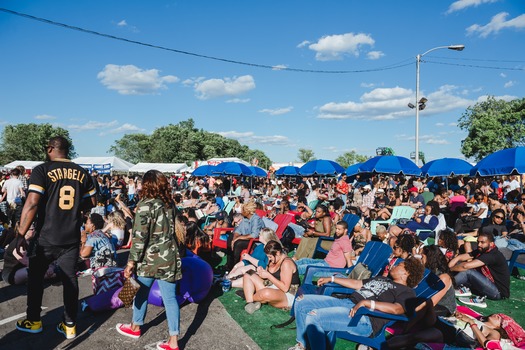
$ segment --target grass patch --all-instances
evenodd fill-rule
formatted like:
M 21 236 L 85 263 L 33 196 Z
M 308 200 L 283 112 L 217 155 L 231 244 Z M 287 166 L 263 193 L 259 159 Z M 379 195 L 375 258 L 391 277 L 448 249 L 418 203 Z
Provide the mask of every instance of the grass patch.
M 271 325 L 282 323 L 289 319 L 290 315 L 289 312 L 271 307 L 267 305 L 263 305 L 261 309 L 250 316 L 244 309 L 245 301 L 235 294 L 236 289 L 232 289 L 231 291 L 222 295 L 218 295 L 218 298 L 232 317 L 243 329 L 263 350 L 286 349 L 292 346 L 296 343 L 295 338 L 295 329 L 290 328 L 295 326 L 295 322 L 284 329 L 270 329 Z M 511 276 L 511 297 L 505 300 L 495 301 L 487 300 L 487 309 L 471 307 L 484 315 L 495 313 L 503 313 L 508 315 L 515 319 L 520 325 L 525 326 L 525 282 Z M 355 344 L 344 340 L 338 340 L 336 344 L 336 350 L 350 349 L 354 349 Z

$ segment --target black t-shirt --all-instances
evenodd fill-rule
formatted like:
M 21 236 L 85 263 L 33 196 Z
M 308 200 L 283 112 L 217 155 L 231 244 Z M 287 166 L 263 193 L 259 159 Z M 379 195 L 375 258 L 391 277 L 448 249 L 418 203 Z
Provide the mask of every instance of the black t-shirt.
M 351 294 L 350 299 L 356 304 L 362 300 L 372 300 L 382 302 L 395 303 L 399 303 L 406 312 L 407 308 L 406 305 L 408 300 L 416 298 L 415 291 L 411 288 L 394 282 L 389 278 L 380 276 L 368 279 L 363 280 L 363 286 L 358 290 Z M 390 320 L 374 317 L 370 317 L 372 328 L 374 334 L 382 328 Z
M 510 296 L 510 275 L 507 262 L 503 254 L 499 251 L 497 247 L 495 247 L 487 252 L 480 254 L 479 250 L 477 249 L 471 252 L 470 255 L 475 258 L 483 262 L 488 268 L 494 280 L 494 283 L 499 291 L 502 297 L 507 298 Z M 482 270 L 479 267 L 478 270 Z
M 52 245 L 61 245 L 80 244 L 80 228 L 82 223 L 81 206 L 82 201 L 95 195 L 94 184 L 88 172 L 83 168 L 67 159 L 61 159 L 57 161 L 46 162 L 34 168 L 30 179 L 29 192 L 34 192 L 41 195 L 38 206 L 36 230 L 39 235 L 39 244 L 47 246 Z

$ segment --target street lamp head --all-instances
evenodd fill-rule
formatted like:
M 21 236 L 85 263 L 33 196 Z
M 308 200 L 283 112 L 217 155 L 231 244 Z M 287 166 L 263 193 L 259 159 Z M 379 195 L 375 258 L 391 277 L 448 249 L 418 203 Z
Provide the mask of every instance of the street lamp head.
M 408 103 L 408 107 L 412 109 L 415 108 L 415 105 L 411 103 Z
M 420 104 L 424 104 L 424 103 L 428 102 L 428 99 L 424 97 L 422 97 L 419 101 Z
M 465 47 L 465 45 L 451 45 L 447 47 L 448 49 L 458 51 L 462 51 Z

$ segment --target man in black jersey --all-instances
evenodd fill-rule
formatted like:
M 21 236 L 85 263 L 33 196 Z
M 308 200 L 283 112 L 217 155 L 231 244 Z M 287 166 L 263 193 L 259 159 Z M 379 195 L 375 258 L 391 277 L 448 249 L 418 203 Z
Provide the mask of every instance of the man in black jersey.
M 49 161 L 34 168 L 30 180 L 27 199 L 22 211 L 19 232 L 19 240 L 24 242 L 23 238 L 36 216 L 36 234 L 34 240 L 34 246 L 28 251 L 29 259 L 29 267 L 27 301 L 27 319 L 17 321 L 16 328 L 22 331 L 32 333 L 40 333 L 43 329 L 40 315 L 43 295 L 43 283 L 44 275 L 50 263 L 56 260 L 60 269 L 58 273 L 63 285 L 64 310 L 63 319 L 57 326 L 57 330 L 69 339 L 76 337 L 76 320 L 78 308 L 78 299 L 79 291 L 75 268 L 79 256 L 80 236 L 80 229 L 82 222 L 81 211 L 95 205 L 95 189 L 89 173 L 83 168 L 67 159 L 70 147 L 68 140 L 61 136 L 57 136 L 50 139 L 45 149 Z

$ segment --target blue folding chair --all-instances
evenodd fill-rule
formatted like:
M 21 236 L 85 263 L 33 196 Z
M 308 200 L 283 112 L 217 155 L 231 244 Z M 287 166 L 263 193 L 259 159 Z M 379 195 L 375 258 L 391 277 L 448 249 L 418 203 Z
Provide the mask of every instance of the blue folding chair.
M 439 277 L 426 268 L 422 281 L 414 288 L 416 296 L 416 300 L 414 300 L 414 310 L 407 310 L 410 315 L 395 315 L 377 311 L 372 311 L 365 307 L 359 308 L 356 313 L 351 319 L 349 323 L 350 327 L 356 326 L 363 315 L 383 318 L 389 320 L 377 333 L 369 337 L 354 335 L 344 331 L 329 332 L 328 337 L 331 344 L 331 348 L 335 348 L 335 343 L 337 338 L 348 340 L 356 343 L 365 345 L 373 348 L 382 350 L 387 348 L 385 329 L 391 326 L 398 321 L 408 321 L 415 316 L 415 307 L 428 299 L 446 287 Z
M 353 232 L 353 228 L 356 226 L 360 219 L 360 217 L 356 215 L 352 214 L 345 214 L 342 219 L 343 221 L 347 222 L 348 226 L 348 235 L 351 235 Z M 320 254 L 324 254 L 324 255 L 328 254 L 328 250 L 324 249 L 322 246 L 322 242 L 327 241 L 332 241 L 332 242 L 336 239 L 333 237 L 325 237 L 323 236 L 318 239 L 315 250 L 314 251 L 313 257 L 319 256 L 317 255 Z

